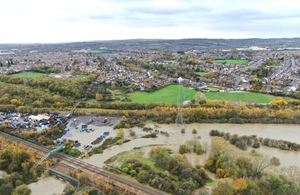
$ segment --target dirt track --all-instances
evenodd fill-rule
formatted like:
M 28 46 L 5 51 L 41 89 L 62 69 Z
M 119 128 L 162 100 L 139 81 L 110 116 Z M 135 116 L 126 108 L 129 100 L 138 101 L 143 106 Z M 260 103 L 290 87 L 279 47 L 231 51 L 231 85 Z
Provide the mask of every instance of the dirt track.
M 92 125 L 101 127 L 102 126 L 112 126 L 116 125 L 120 120 L 121 122 L 121 118 L 113 117 L 101 117 L 83 116 L 78 116 L 80 117 L 75 117 L 70 119 L 68 122 L 70 123 L 70 127 L 75 127 L 79 125 L 79 124 L 86 123 L 91 119 L 93 119 Z M 107 118 L 107 122 L 105 123 L 104 124 L 104 119 Z M 75 121 L 73 120 L 76 119 Z

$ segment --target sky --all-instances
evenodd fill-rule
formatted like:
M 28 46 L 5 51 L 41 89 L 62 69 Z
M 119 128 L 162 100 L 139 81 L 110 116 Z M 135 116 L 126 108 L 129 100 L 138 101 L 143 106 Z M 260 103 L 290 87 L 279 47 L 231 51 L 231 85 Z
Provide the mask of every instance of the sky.
M 294 0 L 223 0 L 135 0 L 53 0 L 49 1 L 33 0 L 3 0 L 0 4 L 0 23 L 1 27 L 0 34 L 0 43 L 50 43 L 106 40 L 139 39 L 171 39 L 194 38 L 284 38 L 300 37 L 300 1 Z

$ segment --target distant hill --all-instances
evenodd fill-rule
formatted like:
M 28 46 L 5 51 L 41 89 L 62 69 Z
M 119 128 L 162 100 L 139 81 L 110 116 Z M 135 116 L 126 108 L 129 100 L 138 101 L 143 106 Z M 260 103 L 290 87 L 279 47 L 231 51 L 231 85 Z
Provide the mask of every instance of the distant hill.
M 282 38 L 262 39 L 255 38 L 251 39 L 172 39 L 140 39 L 122 40 L 100 41 L 79 42 L 69 43 L 45 44 L 0 44 L 0 50 L 4 50 L 19 49 L 31 51 L 33 50 L 40 51 L 67 51 L 85 49 L 97 50 L 101 47 L 107 48 L 115 50 L 130 50 L 149 49 L 158 50 L 162 49 L 173 50 L 188 50 L 193 49 L 197 50 L 208 49 L 228 49 L 232 48 L 253 46 L 266 47 L 300 47 L 300 38 Z

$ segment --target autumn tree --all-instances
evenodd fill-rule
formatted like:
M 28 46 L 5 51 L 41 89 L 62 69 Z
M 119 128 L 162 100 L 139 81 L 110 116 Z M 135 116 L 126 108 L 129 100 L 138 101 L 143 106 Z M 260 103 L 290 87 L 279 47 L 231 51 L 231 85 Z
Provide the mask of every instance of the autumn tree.
M 31 193 L 31 191 L 26 184 L 22 184 L 24 185 L 21 185 L 17 187 L 13 190 L 12 195 L 30 195 Z
M 179 148 L 179 153 L 182 154 L 187 152 L 187 148 L 185 144 L 181 144 Z
M 102 101 L 103 99 L 103 98 L 102 94 L 96 93 L 96 100 L 98 101 Z
M 270 103 L 272 106 L 278 109 L 283 109 L 287 108 L 288 102 L 281 97 L 278 97 Z
M 117 131 L 117 136 L 121 138 L 125 137 L 124 136 L 124 130 L 122 128 Z
M 70 195 L 74 194 L 75 190 L 76 190 L 71 184 L 67 184 L 64 189 L 64 191 L 63 189 L 64 195 Z
M 195 102 L 199 103 L 206 99 L 205 95 L 201 92 L 199 91 L 198 91 L 195 96 L 194 98 Z

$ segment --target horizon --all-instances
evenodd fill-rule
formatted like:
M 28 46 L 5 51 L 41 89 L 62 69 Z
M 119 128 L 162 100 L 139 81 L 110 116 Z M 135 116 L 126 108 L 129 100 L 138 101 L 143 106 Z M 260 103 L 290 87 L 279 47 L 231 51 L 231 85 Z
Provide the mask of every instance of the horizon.
M 125 39 L 119 39 L 101 40 L 92 40 L 80 41 L 60 42 L 28 42 L 10 43 L 0 43 L 0 45 L 24 45 L 41 44 L 64 44 L 75 43 L 79 43 L 98 42 L 117 41 L 121 41 L 140 40 L 150 40 L 148 41 L 155 40 L 178 40 L 203 39 L 222 40 L 240 40 L 261 39 L 300 39 L 300 37 L 278 37 L 274 38 L 181 38 L 175 39 L 161 38 L 139 38 L 133 39 L 135 38 Z

